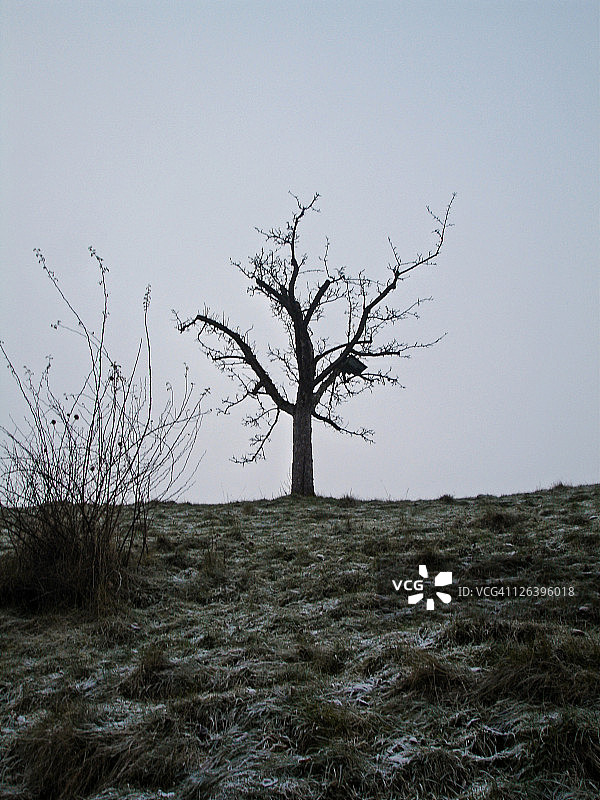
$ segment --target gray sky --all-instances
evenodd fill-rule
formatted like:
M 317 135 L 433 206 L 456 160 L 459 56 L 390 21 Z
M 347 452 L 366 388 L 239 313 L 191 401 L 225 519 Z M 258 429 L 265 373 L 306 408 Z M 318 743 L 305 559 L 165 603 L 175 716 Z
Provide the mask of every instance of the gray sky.
M 408 498 L 536 490 L 556 482 L 595 482 L 599 480 L 598 5 L 595 1 L 445 2 L 38 2 L 3 0 L 1 6 L 1 270 L 0 337 L 16 362 L 40 371 L 46 354 L 52 353 L 55 388 L 73 391 L 82 352 L 49 325 L 65 316 L 31 251 L 39 247 L 86 319 L 97 319 L 101 301 L 87 247 L 92 244 L 110 267 L 112 351 L 126 366 L 141 332 L 143 288 L 152 284 L 151 326 L 157 391 L 168 377 L 180 388 L 184 361 L 200 386 L 212 386 L 211 407 L 233 387 L 201 356 L 192 336 L 175 332 L 171 308 L 186 317 L 208 304 L 260 337 L 275 341 L 279 331 L 261 300 L 246 295 L 246 283 L 228 259 L 243 261 L 263 244 L 254 228 L 284 224 L 294 207 L 289 190 L 308 200 L 319 191 L 321 213 L 307 218 L 301 245 L 316 260 L 330 237 L 329 263 L 385 279 L 390 235 L 404 260 L 430 248 L 432 225 L 425 206 L 441 213 L 455 191 L 451 229 L 437 267 L 426 268 L 402 284 L 398 304 L 433 295 L 420 320 L 397 329 L 398 339 L 428 341 L 447 331 L 443 342 L 398 365 L 405 390 L 385 388 L 345 406 L 347 422 L 376 429 L 375 445 L 315 428 L 315 485 L 320 494 Z M 248 432 L 237 415 L 212 415 L 204 420 L 198 451 L 206 451 L 188 500 L 213 502 L 282 494 L 289 485 L 291 426 L 285 418 L 267 450 L 267 461 L 241 468 L 228 460 L 246 449 Z M 7 370 L 0 371 L 1 421 L 18 412 Z

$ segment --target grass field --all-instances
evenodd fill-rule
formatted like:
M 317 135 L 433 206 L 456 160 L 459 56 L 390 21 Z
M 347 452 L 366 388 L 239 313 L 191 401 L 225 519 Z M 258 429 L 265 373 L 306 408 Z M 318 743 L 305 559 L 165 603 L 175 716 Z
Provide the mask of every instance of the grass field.
M 281 499 L 220 505 L 163 504 L 156 507 L 149 552 L 127 594 L 104 615 L 56 609 L 45 613 L 0 607 L 0 798 L 32 799 L 235 798 L 305 800 L 443 800 L 595 799 L 600 796 L 600 487 L 559 485 L 549 490 L 511 496 L 408 502 L 359 501 L 353 498 Z M 439 571 L 452 571 L 451 603 L 440 602 L 428 578 L 423 601 L 409 606 L 405 588 L 396 591 L 393 581 L 416 580 L 422 563 L 432 577 Z M 435 609 L 427 610 L 426 598 L 435 599 Z

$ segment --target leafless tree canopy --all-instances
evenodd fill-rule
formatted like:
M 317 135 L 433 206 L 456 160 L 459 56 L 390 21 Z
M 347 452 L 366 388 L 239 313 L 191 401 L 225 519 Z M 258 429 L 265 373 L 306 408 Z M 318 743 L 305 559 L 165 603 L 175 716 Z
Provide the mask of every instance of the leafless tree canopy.
M 299 229 L 309 212 L 318 210 L 316 206 L 319 195 L 315 195 L 307 205 L 294 196 L 297 208 L 285 227 L 259 231 L 265 240 L 265 246 L 244 265 L 233 262 L 249 282 L 248 292 L 261 294 L 269 301 L 273 315 L 281 321 L 287 333 L 288 346 L 283 349 L 270 346 L 265 357 L 260 357 L 248 331 L 232 325 L 226 316 L 216 314 L 206 307 L 191 318 L 182 321 L 176 314 L 179 332 L 195 327 L 201 350 L 238 384 L 238 392 L 224 401 L 224 413 L 250 399 L 255 408 L 245 419 L 245 424 L 257 430 L 250 440 L 250 451 L 238 460 L 244 463 L 263 457 L 266 444 L 283 412 L 294 417 L 294 434 L 310 438 L 310 419 L 314 418 L 336 430 L 370 440 L 373 432 L 367 428 L 350 429 L 339 413 L 340 405 L 377 384 L 400 384 L 392 361 L 417 348 L 429 347 L 437 342 L 408 343 L 393 336 L 396 324 L 410 317 L 417 317 L 422 299 L 401 307 L 392 305 L 392 295 L 406 276 L 419 267 L 434 263 L 444 243 L 453 197 L 441 217 L 428 210 L 435 222 L 433 247 L 425 254 L 418 253 L 409 263 L 402 261 L 394 244 L 390 241 L 392 260 L 388 267 L 388 279 L 383 282 L 371 279 L 362 271 L 352 277 L 342 268 L 331 268 L 328 258 L 329 243 L 318 266 L 309 265 L 307 255 L 298 253 Z M 316 323 L 327 313 L 345 322 L 337 342 L 317 334 Z M 310 453 L 310 479 L 312 483 L 312 457 Z M 294 492 L 294 466 L 291 485 Z M 367 364 L 362 370 L 362 358 Z

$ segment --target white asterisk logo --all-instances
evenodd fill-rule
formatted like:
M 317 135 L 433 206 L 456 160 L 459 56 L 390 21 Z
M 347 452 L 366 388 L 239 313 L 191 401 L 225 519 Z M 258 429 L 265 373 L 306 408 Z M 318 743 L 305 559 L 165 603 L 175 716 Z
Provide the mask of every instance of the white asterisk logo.
M 452 572 L 440 572 L 435 576 L 434 584 L 436 587 L 449 586 L 452 582 Z M 408 596 L 408 604 L 413 605 L 421 601 L 425 594 L 422 591 Z M 436 591 L 436 595 L 443 603 L 448 604 L 451 602 L 451 595 L 445 592 Z M 422 579 L 427 579 L 429 576 L 426 565 L 419 565 L 419 574 Z M 434 610 L 434 599 L 428 598 L 426 602 L 426 610 Z

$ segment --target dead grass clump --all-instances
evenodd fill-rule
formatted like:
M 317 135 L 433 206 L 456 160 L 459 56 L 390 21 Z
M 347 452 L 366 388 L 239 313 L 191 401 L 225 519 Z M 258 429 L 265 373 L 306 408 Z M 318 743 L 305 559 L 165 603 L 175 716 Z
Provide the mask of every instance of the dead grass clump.
M 294 555 L 294 565 L 298 567 L 307 566 L 313 563 L 314 557 L 306 546 L 301 545 L 296 548 Z
M 565 515 L 565 520 L 569 525 L 573 525 L 579 527 L 586 527 L 591 524 L 591 520 L 588 515 L 577 511 L 575 511 Z
M 112 647 L 122 645 L 131 645 L 141 634 L 139 625 L 119 617 L 101 618 L 95 627 L 94 631 L 97 636 L 105 647 Z
M 342 596 L 346 594 L 355 594 L 365 590 L 365 586 L 368 582 L 368 576 L 358 571 L 345 571 L 340 573 L 333 578 L 329 575 L 323 575 L 315 583 L 311 596 L 318 599 Z
M 494 508 L 489 508 L 471 522 L 474 527 L 490 530 L 494 533 L 502 533 L 516 526 L 521 520 L 520 516 L 516 513 Z
M 0 716 L 0 724 L 5 713 L 15 717 L 30 713 L 35 709 L 39 707 L 40 701 L 40 697 L 38 693 L 38 687 L 30 680 L 26 682 L 16 683 L 3 683 L 0 687 L 0 706 L 2 709 L 2 716 Z
M 556 482 L 558 483 L 553 484 L 549 491 L 553 493 L 557 493 L 561 494 L 570 490 L 573 488 L 571 484 L 560 481 Z
M 355 742 L 337 740 L 313 753 L 307 771 L 310 777 L 318 782 L 322 788 L 318 796 L 324 800 L 363 800 L 367 798 L 382 796 L 384 784 L 382 772 L 376 771 L 367 753 Z
M 412 665 L 409 673 L 398 678 L 394 685 L 394 694 L 413 692 L 433 702 L 439 702 L 443 700 L 453 700 L 464 695 L 471 690 L 474 684 L 474 679 L 471 673 L 447 661 L 443 661 L 432 653 L 422 650 L 418 650 L 408 654 L 408 661 Z
M 350 516 L 346 515 L 338 519 L 332 524 L 331 529 L 334 535 L 349 536 L 353 535 L 356 536 L 357 532 L 355 529 L 355 520 Z
M 541 638 L 528 645 L 506 645 L 497 655 L 496 664 L 488 674 L 483 677 L 477 689 L 479 700 L 488 703 L 509 697 L 535 703 L 551 702 L 557 704 L 584 704 L 597 701 L 600 694 L 600 672 L 598 662 L 590 663 L 590 659 L 597 650 L 597 646 L 586 647 L 583 643 L 579 652 L 583 655 L 578 664 L 575 654 L 578 648 L 569 646 L 568 651 L 563 648 L 553 649 L 549 641 Z
M 198 571 L 194 578 L 184 583 L 181 588 L 183 596 L 187 600 L 202 604 L 210 602 L 213 593 L 225 585 L 228 574 L 226 568 L 224 553 L 220 551 L 211 543 L 204 551 L 198 566 Z M 240 592 L 244 587 L 244 583 L 248 581 L 248 575 L 238 575 L 238 587 L 235 591 Z
M 356 593 L 364 590 L 367 580 L 367 576 L 361 572 L 357 571 L 347 571 L 341 573 L 335 582 L 339 590 L 339 594 L 348 593 Z
M 264 558 L 271 562 L 291 562 L 296 556 L 296 550 L 288 547 L 284 544 L 278 543 L 273 543 L 264 553 Z
M 167 657 L 163 647 L 158 644 L 152 644 L 143 651 L 136 666 L 133 671 L 120 685 L 120 690 L 123 696 L 129 699 L 146 699 L 159 700 L 171 697 L 184 695 L 197 688 L 207 678 L 186 664 L 175 664 Z
M 224 581 L 226 574 L 225 560 L 224 553 L 218 551 L 215 547 L 211 545 L 205 551 L 199 568 L 200 576 L 205 583 L 212 587 L 220 584 Z
M 44 707 L 46 711 L 59 714 L 66 709 L 74 707 L 81 701 L 83 701 L 83 691 L 67 680 L 48 696 L 45 697 Z
M 160 578 L 148 571 L 142 571 L 140 570 L 130 577 L 122 594 L 123 605 L 127 606 L 134 609 L 147 609 L 157 603 L 164 595 L 164 589 Z
M 164 562 L 170 566 L 182 570 L 187 568 L 193 565 L 193 560 L 190 553 L 182 546 L 178 546 L 168 551 L 163 557 Z
M 38 611 L 58 607 L 94 608 L 99 611 L 111 607 L 120 590 L 128 581 L 127 569 L 112 541 L 104 539 L 103 532 L 85 530 L 81 522 L 66 516 L 60 525 L 49 522 L 47 527 L 41 528 L 22 540 L 14 553 L 5 553 L 0 559 L 0 604 L 17 606 Z
M 597 556 L 599 536 L 597 532 L 588 530 L 583 530 L 579 528 L 567 532 L 564 536 L 565 541 L 575 549 L 585 553 L 589 553 Z
M 145 648 L 141 654 L 137 665 L 132 672 L 120 685 L 120 691 L 125 698 L 160 697 L 169 686 L 173 678 L 172 664 L 167 657 L 163 647 L 157 644 L 152 644 Z
M 229 539 L 236 542 L 244 542 L 246 538 L 242 524 L 239 518 L 235 517 L 229 524 L 223 534 Z
M 425 564 L 428 568 L 430 572 L 447 569 L 449 563 L 451 563 L 454 557 L 452 553 L 445 552 L 434 542 L 424 542 L 410 557 L 411 569 L 410 574 L 416 576 L 418 565 Z
M 438 502 L 448 505 L 454 504 L 456 501 L 453 495 L 451 494 L 444 494 L 438 498 Z
M 532 642 L 543 634 L 545 628 L 539 624 L 531 622 L 523 622 L 511 619 L 500 619 L 494 616 L 481 614 L 474 616 L 455 616 L 445 627 L 438 639 L 439 644 L 464 646 L 465 645 L 479 645 L 488 642 L 516 642 L 525 643 Z
M 283 719 L 279 720 L 276 730 L 285 735 L 299 753 L 303 755 L 313 754 L 336 740 L 353 741 L 371 737 L 375 729 L 375 719 L 372 712 L 358 710 L 349 704 L 338 701 L 334 702 L 316 697 L 310 689 L 302 693 L 292 708 L 292 714 L 285 713 Z
M 281 783 L 286 787 L 282 792 L 273 777 L 271 771 L 267 772 L 268 778 L 260 781 L 260 764 L 269 763 L 269 754 L 264 752 L 261 741 L 247 732 L 234 726 L 221 737 L 218 747 L 214 747 L 198 769 L 192 771 L 182 785 L 178 788 L 177 797 L 182 800 L 237 800 L 243 798 L 249 800 L 304 800 L 305 795 L 292 789 L 291 793 L 285 790 L 292 781 L 286 780 Z M 285 757 L 280 753 L 280 758 L 285 765 Z
M 570 634 L 560 638 L 556 643 L 554 647 L 554 654 L 556 658 L 568 665 L 598 670 L 600 676 L 600 640 L 587 636 L 583 637 L 579 635 Z
M 382 553 L 385 553 L 389 551 L 391 546 L 391 541 L 389 536 L 375 535 L 376 536 L 371 536 L 363 541 L 360 549 L 366 556 L 376 556 Z
M 409 798 L 413 800 L 429 800 L 436 797 L 452 797 L 457 795 L 467 786 L 471 773 L 463 758 L 443 747 L 430 747 L 419 750 L 412 755 L 408 757 L 406 761 L 394 770 L 392 781 L 393 796 Z
M 219 733 L 234 725 L 237 717 L 244 710 L 246 699 L 244 690 L 229 690 L 227 691 L 191 694 L 185 697 L 174 698 L 168 701 L 169 712 L 176 718 L 180 720 L 198 736 L 202 739 L 207 735 L 207 731 L 211 733 Z
M 222 638 L 220 632 L 215 630 L 207 630 L 202 633 L 200 638 L 200 642 L 203 648 L 209 650 L 215 649 L 222 644 Z
M 13 743 L 8 761 L 14 766 L 15 772 L 22 772 L 29 795 L 33 798 L 61 799 L 89 793 L 102 782 L 103 773 L 111 770 L 112 765 L 93 764 L 84 728 L 90 724 L 83 704 L 79 703 L 59 713 L 52 713 L 33 725 Z
M 542 570 L 549 570 L 549 565 L 540 559 L 536 560 L 532 553 L 523 552 L 506 554 L 488 555 L 477 558 L 467 566 L 463 573 L 463 579 L 467 580 L 474 579 L 490 579 L 501 582 L 505 576 L 509 576 L 513 579 L 526 573 L 530 574 L 535 573 L 537 578 Z
M 171 552 L 176 548 L 175 544 L 169 537 L 162 533 L 161 533 L 156 536 L 155 541 L 155 547 L 157 551 L 164 552 Z
M 387 668 L 391 665 L 402 663 L 406 655 L 406 649 L 404 645 L 400 644 L 386 646 L 382 651 L 370 654 L 360 662 L 360 672 L 366 677 L 370 677 Z
M 338 499 L 337 503 L 339 508 L 354 508 L 359 502 L 354 496 L 350 494 L 346 494 Z
M 309 509 L 307 516 L 310 521 L 319 522 L 328 521 L 334 516 L 334 512 L 324 507 L 318 507 L 320 508 Z
M 298 663 L 289 663 L 277 668 L 275 675 L 274 682 L 286 685 L 290 684 L 297 686 L 313 681 L 315 676 L 314 671 L 308 662 L 302 662 Z
M 474 737 L 470 743 L 469 750 L 473 755 L 488 758 L 493 758 L 497 762 L 502 756 L 502 754 L 514 747 L 516 740 L 516 734 L 510 730 L 499 730 L 484 724 L 480 729 L 476 730 Z M 510 758 L 512 754 L 510 753 L 505 757 Z
M 52 714 L 35 724 L 18 738 L 11 754 L 13 761 L 23 773 L 27 796 L 36 800 L 70 800 L 97 792 L 109 786 L 130 783 L 140 787 L 168 789 L 181 780 L 189 769 L 199 762 L 200 754 L 196 739 L 180 727 L 177 721 L 162 712 L 157 712 L 129 725 L 109 724 L 78 704 L 59 714 Z
M 556 773 L 567 774 L 572 777 L 586 778 L 595 781 L 600 781 L 600 719 L 598 714 L 579 710 L 565 709 L 545 721 L 540 727 L 529 731 L 529 746 L 530 756 L 527 760 L 526 772 L 543 773 Z
M 296 655 L 299 661 L 308 663 L 318 672 L 328 675 L 337 675 L 343 671 L 349 656 L 349 652 L 343 647 L 338 644 L 331 646 L 314 644 L 308 641 L 303 641 L 297 646 Z

